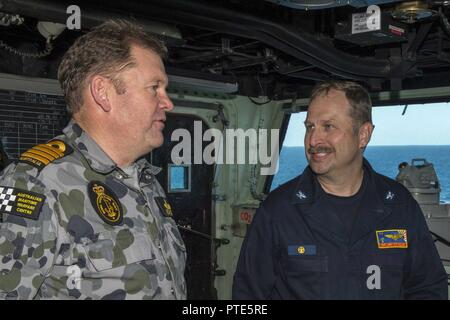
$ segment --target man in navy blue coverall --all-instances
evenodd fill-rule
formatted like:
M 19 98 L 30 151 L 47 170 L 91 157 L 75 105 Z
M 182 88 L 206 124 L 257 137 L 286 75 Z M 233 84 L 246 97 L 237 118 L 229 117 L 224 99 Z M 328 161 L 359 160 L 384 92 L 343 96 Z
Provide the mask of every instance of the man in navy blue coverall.
M 428 229 L 420 207 L 407 190 L 400 184 L 375 172 L 362 154 L 370 140 L 373 129 L 370 97 L 364 88 L 353 82 L 333 81 L 316 86 L 313 90 L 306 120 L 305 151 L 309 165 L 301 175 L 274 190 L 260 206 L 244 240 L 234 279 L 233 299 L 447 299 L 447 276 Z

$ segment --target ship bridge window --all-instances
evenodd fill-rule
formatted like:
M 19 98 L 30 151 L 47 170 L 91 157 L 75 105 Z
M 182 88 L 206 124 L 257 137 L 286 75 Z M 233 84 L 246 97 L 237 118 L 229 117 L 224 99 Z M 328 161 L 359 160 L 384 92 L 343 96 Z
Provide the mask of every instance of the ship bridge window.
M 450 203 L 450 103 L 429 103 L 425 104 L 408 105 L 405 113 L 405 105 L 389 106 L 377 106 L 372 109 L 372 120 L 376 127 L 364 155 L 374 169 L 379 173 L 401 182 L 405 180 L 398 174 L 411 171 L 424 172 L 432 176 L 430 168 L 422 169 L 424 163 L 432 165 L 438 181 L 430 181 L 431 188 L 435 188 L 437 202 Z M 301 174 L 307 165 L 303 138 L 305 133 L 304 122 L 306 118 L 306 112 L 292 114 L 281 151 L 279 162 L 279 170 L 273 178 L 270 191 Z M 400 170 L 399 165 L 406 162 L 412 169 L 407 170 Z M 409 181 L 414 181 L 415 177 L 410 177 Z M 421 163 L 417 159 L 424 159 Z M 417 171 L 413 167 L 418 166 Z
M 186 165 L 182 164 L 182 165 L 169 164 L 168 171 L 168 180 L 169 192 L 173 193 L 178 192 L 191 192 L 191 165 Z

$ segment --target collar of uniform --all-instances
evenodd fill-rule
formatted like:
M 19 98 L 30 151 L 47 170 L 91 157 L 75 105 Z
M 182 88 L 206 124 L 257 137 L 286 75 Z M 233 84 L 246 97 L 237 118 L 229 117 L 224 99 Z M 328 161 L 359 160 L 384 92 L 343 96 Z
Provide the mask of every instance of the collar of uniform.
M 117 168 L 116 164 L 84 130 L 72 119 L 63 131 L 68 138 L 74 148 L 81 152 L 84 157 L 87 161 L 92 169 L 100 173 L 105 174 L 110 172 Z
M 369 163 L 364 157 L 363 160 L 363 166 L 368 175 L 368 187 L 371 189 L 367 191 L 372 194 L 376 194 L 379 196 L 371 198 L 379 204 L 383 203 L 388 204 L 394 204 L 402 202 L 401 192 L 398 192 L 397 188 L 392 188 L 392 186 L 385 183 L 378 177 Z M 318 189 L 318 182 L 313 172 L 308 165 L 303 172 L 298 178 L 298 181 L 291 197 L 291 203 L 304 204 L 311 203 L 315 201 L 319 195 Z
M 402 192 L 400 184 L 386 177 L 384 177 L 374 171 L 368 161 L 364 157 L 363 164 L 368 174 L 370 183 L 373 188 L 370 192 L 374 192 L 371 194 L 376 194 L 378 195 L 377 199 L 379 203 L 382 203 L 388 205 L 400 204 L 406 201 L 404 192 Z
M 298 177 L 298 181 L 291 197 L 291 203 L 304 204 L 311 203 L 315 201 L 316 193 L 317 195 L 316 188 L 316 182 L 314 176 L 314 174 L 308 165 L 304 170 L 302 174 Z
M 369 162 L 363 157 L 363 166 L 364 170 L 367 174 L 367 188 L 365 193 L 366 197 L 362 200 L 367 200 L 369 207 L 376 211 L 381 213 L 384 207 L 380 195 L 380 191 L 377 186 L 375 173 Z
M 162 168 L 155 166 L 152 165 L 143 157 L 136 162 L 138 166 L 140 172 L 144 172 L 149 173 L 153 175 L 157 175 L 162 169 Z

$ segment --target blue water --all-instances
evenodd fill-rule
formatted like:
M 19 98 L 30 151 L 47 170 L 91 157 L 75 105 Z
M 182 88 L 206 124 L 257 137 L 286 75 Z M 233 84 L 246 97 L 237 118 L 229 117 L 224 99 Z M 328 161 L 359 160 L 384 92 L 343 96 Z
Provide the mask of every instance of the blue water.
M 450 202 L 450 145 L 444 146 L 368 146 L 365 152 L 365 156 L 376 171 L 382 174 L 394 179 L 398 173 L 398 165 L 402 162 L 407 162 L 411 164 L 411 160 L 415 158 L 424 158 L 434 165 L 441 187 L 440 200 Z M 271 190 L 301 173 L 307 164 L 304 152 L 304 147 L 283 147 L 281 153 L 279 170 L 274 178 Z

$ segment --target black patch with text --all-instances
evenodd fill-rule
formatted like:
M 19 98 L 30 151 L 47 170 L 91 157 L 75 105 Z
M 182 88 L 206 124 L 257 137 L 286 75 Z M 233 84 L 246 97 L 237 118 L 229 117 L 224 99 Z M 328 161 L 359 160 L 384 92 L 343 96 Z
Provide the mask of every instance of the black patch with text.
M 0 186 L 0 213 L 4 213 L 8 214 L 22 217 L 35 220 L 38 220 L 43 204 L 46 198 L 44 195 L 29 191 L 21 189 L 9 187 Z

